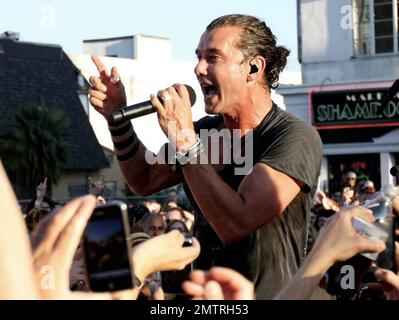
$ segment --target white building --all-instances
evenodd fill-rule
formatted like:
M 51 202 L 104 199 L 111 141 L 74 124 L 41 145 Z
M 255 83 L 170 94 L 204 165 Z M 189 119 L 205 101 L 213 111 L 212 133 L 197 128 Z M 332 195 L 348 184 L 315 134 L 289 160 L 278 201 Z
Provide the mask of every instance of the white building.
M 399 162 L 399 106 L 397 98 L 387 104 L 384 100 L 388 90 L 399 76 L 398 31 L 398 2 L 394 0 L 298 0 L 298 31 L 299 59 L 302 65 L 303 84 L 299 86 L 283 86 L 277 91 L 283 96 L 287 110 L 299 116 L 317 127 L 324 146 L 324 154 L 320 187 L 327 191 L 336 192 L 343 174 L 350 170 L 366 175 L 375 182 L 377 188 L 385 184 L 397 182 L 389 174 L 389 170 L 394 164 Z

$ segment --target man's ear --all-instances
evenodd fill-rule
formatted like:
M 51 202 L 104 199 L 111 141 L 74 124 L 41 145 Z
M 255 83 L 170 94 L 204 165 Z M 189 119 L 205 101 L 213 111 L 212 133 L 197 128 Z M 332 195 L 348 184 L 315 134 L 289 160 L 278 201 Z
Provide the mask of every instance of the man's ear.
M 266 61 L 264 57 L 260 56 L 256 56 L 256 57 L 250 60 L 249 63 L 248 73 L 247 77 L 248 81 L 261 80 L 263 79 L 263 75 L 265 71 L 266 65 Z
M 251 65 L 250 74 L 257 73 L 259 70 L 257 66 L 255 65 L 257 64 L 251 64 L 250 67 Z

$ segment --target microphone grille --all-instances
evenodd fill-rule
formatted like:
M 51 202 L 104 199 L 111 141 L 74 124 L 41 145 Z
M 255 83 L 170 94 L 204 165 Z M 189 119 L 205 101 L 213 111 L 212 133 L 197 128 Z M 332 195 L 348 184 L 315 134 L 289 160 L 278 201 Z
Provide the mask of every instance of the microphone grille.
M 195 104 L 196 100 L 196 94 L 194 90 L 191 86 L 187 85 L 184 86 L 186 87 L 188 92 L 191 105 L 192 107 Z

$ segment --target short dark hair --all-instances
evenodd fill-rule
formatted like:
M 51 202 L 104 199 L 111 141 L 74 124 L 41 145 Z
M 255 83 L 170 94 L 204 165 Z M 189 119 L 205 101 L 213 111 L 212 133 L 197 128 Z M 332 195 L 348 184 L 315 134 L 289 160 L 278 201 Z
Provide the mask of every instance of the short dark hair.
M 265 82 L 269 90 L 274 89 L 278 87 L 279 75 L 283 70 L 287 63 L 287 58 L 290 52 L 287 48 L 281 46 L 277 47 L 276 45 L 277 39 L 265 22 L 253 16 L 238 14 L 228 14 L 215 19 L 207 26 L 206 30 L 207 32 L 219 27 L 230 26 L 239 27 L 242 29 L 241 40 L 237 45 L 247 60 L 251 59 L 258 55 L 264 57 L 266 61 Z

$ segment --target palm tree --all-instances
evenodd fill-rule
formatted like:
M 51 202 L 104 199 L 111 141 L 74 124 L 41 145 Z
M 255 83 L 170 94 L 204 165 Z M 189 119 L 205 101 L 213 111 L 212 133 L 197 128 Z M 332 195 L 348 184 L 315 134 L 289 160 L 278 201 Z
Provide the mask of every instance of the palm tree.
M 61 170 L 67 164 L 68 150 L 68 145 L 65 143 L 67 135 L 65 130 L 68 124 L 66 116 L 59 110 L 46 108 L 48 107 L 31 104 L 23 107 L 15 113 L 15 121 L 10 127 L 7 135 L 2 138 L 0 142 L 0 152 L 2 160 L 15 187 L 19 196 L 24 198 L 31 197 L 34 192 L 37 185 L 47 176 L 50 189 L 52 183 L 56 183 L 60 176 Z

